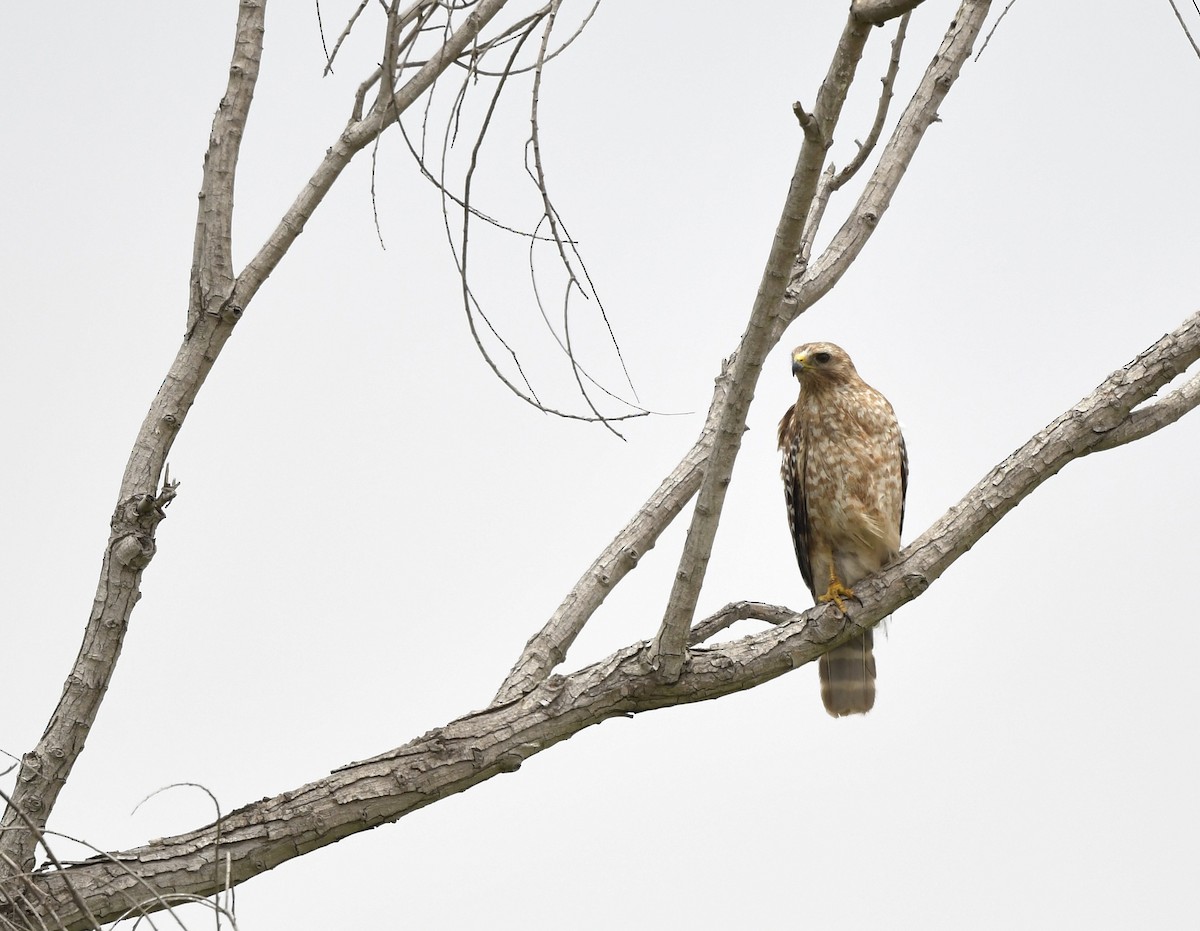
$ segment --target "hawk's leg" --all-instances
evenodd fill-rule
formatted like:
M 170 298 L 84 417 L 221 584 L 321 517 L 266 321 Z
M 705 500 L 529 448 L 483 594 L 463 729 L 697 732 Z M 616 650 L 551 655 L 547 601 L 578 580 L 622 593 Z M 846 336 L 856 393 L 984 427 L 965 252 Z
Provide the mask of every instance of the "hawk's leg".
M 820 603 L 834 602 L 839 610 L 845 612 L 843 597 L 854 597 L 853 590 L 845 586 L 838 577 L 833 562 L 830 566 L 830 581 L 827 591 L 815 600 Z

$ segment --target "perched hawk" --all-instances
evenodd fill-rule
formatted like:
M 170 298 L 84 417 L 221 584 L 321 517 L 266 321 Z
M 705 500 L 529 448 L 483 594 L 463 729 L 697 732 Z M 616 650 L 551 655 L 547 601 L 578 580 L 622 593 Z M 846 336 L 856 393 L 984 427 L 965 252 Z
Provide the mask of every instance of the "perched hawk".
M 799 398 L 779 422 L 778 437 L 789 524 L 802 577 L 818 603 L 833 601 L 840 609 L 855 583 L 884 566 L 899 550 L 907 481 L 906 449 L 894 411 L 884 396 L 861 380 L 845 350 L 831 343 L 819 342 L 798 346 L 791 354 L 792 370 L 800 382 Z M 872 630 L 865 635 L 826 653 L 818 660 L 822 699 L 827 712 L 834 716 L 868 712 L 875 698 L 875 668 Z

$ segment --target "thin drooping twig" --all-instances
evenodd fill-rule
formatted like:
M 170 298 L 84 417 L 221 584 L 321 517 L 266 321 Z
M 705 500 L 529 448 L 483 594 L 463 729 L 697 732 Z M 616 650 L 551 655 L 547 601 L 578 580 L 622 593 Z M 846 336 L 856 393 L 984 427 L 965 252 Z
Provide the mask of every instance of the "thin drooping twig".
M 263 245 L 238 276 L 232 300 L 239 307 L 246 306 L 285 254 L 351 159 L 428 90 L 435 80 L 474 41 L 478 34 L 505 5 L 509 0 L 479 0 L 460 26 L 449 35 L 443 45 L 397 90 L 391 103 L 386 106 L 379 102 L 360 120 L 352 121 L 327 150 L 323 159 Z
M 988 32 L 978 52 L 975 57 L 975 61 L 978 61 L 987 47 L 993 35 L 996 31 L 1002 21 L 1008 13 L 1011 7 L 1015 4 L 1016 0 L 1010 0 L 1001 12 L 996 21 Z
M 572 263 L 566 253 L 567 246 L 559 226 L 557 212 L 550 200 L 541 153 L 541 142 L 538 121 L 539 96 L 550 37 L 562 0 L 552 0 L 534 66 L 530 108 L 531 131 L 526 151 L 533 154 L 533 169 L 531 174 L 542 202 L 543 220 L 548 223 L 560 262 L 567 276 L 567 283 L 563 301 L 563 344 L 576 384 L 585 403 L 600 423 L 617 437 L 623 439 L 623 435 L 602 415 L 595 405 L 581 377 L 571 341 L 569 316 L 571 288 L 578 288 L 581 293 L 586 293 L 580 286 Z M 608 318 L 597 299 L 599 310 L 607 323 Z
M 1186 23 L 1173 0 L 1168 0 L 1173 11 L 1185 35 L 1198 57 L 1200 57 L 1200 48 L 1190 32 Z M 1198 6 L 1196 11 L 1200 12 L 1200 6 Z M 1195 0 L 1192 1 L 1196 5 Z
M 343 43 L 350 33 L 359 17 L 368 4 L 369 0 L 360 0 L 359 5 L 349 19 L 335 43 L 332 52 L 326 52 L 326 64 L 323 74 L 327 75 L 332 73 L 332 65 Z M 320 8 L 318 0 L 317 8 L 318 12 L 318 21 L 320 18 Z M 322 28 L 321 36 L 324 49 L 324 33 Z
M 326 59 L 326 73 L 331 73 L 331 63 L 329 51 L 326 40 L 321 10 L 320 0 L 315 0 L 315 4 L 318 28 L 318 32 L 321 42 L 324 55 Z M 362 0 L 365 5 L 366 0 Z
M 592 411 L 590 415 L 567 412 L 543 402 L 526 376 L 518 354 L 493 323 L 471 285 L 470 264 L 471 222 L 478 214 L 471 202 L 474 177 L 479 165 L 480 152 L 491 125 L 497 107 L 521 50 L 543 19 L 548 21 L 559 5 L 556 0 L 523 21 L 524 31 L 512 34 L 513 44 L 490 98 L 471 149 L 463 181 L 461 228 L 456 233 L 452 226 L 447 201 L 451 198 L 444 175 L 448 159 L 448 153 L 458 126 L 458 114 L 474 72 L 468 72 L 458 93 L 443 135 L 441 162 L 442 176 L 435 181 L 443 196 L 443 222 L 460 280 L 462 304 L 472 340 L 494 376 L 519 399 L 543 412 L 567 419 L 604 423 L 612 430 L 611 423 L 647 416 L 650 412 L 608 393 L 634 410 L 623 414 L 603 414 L 597 410 L 583 388 L 582 393 Z M 519 385 L 503 371 L 484 342 L 479 321 L 505 351 L 520 380 Z M 568 237 L 559 233 L 555 215 L 550 217 L 553 232 L 548 239 L 554 241 L 562 256 L 564 245 L 574 249 Z M 538 224 L 530 238 L 538 240 Z M 544 52 L 548 32 L 544 32 L 542 46 Z M 569 274 L 575 274 L 564 258 Z
M 548 52 L 542 60 L 542 65 L 556 58 L 568 49 L 582 34 L 594 16 L 602 0 L 595 0 L 592 7 L 582 19 L 572 34 L 552 51 Z M 515 68 L 508 72 L 509 77 L 531 72 L 537 65 L 529 65 L 523 67 Z M 502 72 L 492 72 L 482 68 L 475 68 L 475 73 L 484 77 L 499 77 Z M 467 67 L 461 63 L 458 63 L 459 67 Z M 542 10 L 548 10 L 549 5 Z
M 444 200 L 448 200 L 460 209 L 467 210 L 476 218 L 505 232 L 535 240 L 544 239 L 548 241 L 550 237 L 539 237 L 536 230 L 529 232 L 507 225 L 473 205 L 466 204 L 461 197 L 455 194 L 446 186 L 443 167 L 443 178 L 435 177 L 426 163 L 424 152 L 424 132 L 427 124 L 432 97 L 430 94 L 422 123 L 422 148 L 420 152 L 410 138 L 402 120 L 398 120 L 398 127 L 409 153 L 422 176 L 434 186 Z M 471 77 L 469 73 L 456 100 L 456 108 L 461 106 L 466 86 Z M 364 99 L 366 91 L 361 88 L 358 97 Z M 361 101 L 359 105 L 361 111 Z
M 551 322 L 542 298 L 538 282 L 534 252 L 537 243 L 552 241 L 552 237 L 540 236 L 536 235 L 542 224 L 547 221 L 544 215 L 529 240 L 528 263 L 530 275 L 530 285 L 535 304 L 551 336 L 564 354 L 570 354 L 570 350 Z M 606 396 L 635 410 L 650 414 L 650 410 L 617 395 L 589 373 L 586 367 L 573 358 L 572 361 L 578 375 Z M 595 287 L 581 258 L 575 253 L 580 263 L 580 268 L 593 294 L 595 294 Z M 615 348 L 624 370 L 624 362 L 616 343 L 615 333 L 609 325 L 609 337 Z M 627 382 L 636 401 L 637 395 L 626 370 Z M 571 242 L 564 225 L 563 233 L 568 236 L 567 241 Z M 607 315 L 602 317 L 608 323 Z
M 551 412 L 538 398 L 521 365 L 518 355 L 496 329 L 476 298 L 470 286 L 470 276 L 468 271 L 471 211 L 463 210 L 461 233 L 456 250 L 450 228 L 448 211 L 443 201 L 443 217 L 460 281 L 463 307 L 467 317 L 468 327 L 477 349 L 499 381 L 522 400 L 541 410 Z M 531 37 L 538 20 L 531 20 L 510 52 L 508 63 L 496 85 L 481 123 L 480 129 L 472 148 L 463 182 L 463 203 L 470 206 L 473 180 L 479 161 L 479 154 L 497 105 L 508 79 L 508 72 L 524 44 Z M 475 322 L 476 315 L 483 320 L 492 334 L 506 350 L 524 385 L 524 390 L 516 386 L 501 370 L 483 343 Z M 447 151 L 450 145 L 448 124 L 442 155 L 443 171 L 447 160 Z M 466 83 L 471 78 L 469 73 L 458 96 L 458 106 L 464 98 Z
M 796 619 L 797 615 L 793 609 L 781 606 L 748 601 L 740 601 L 728 604 L 713 614 L 700 621 L 689 631 L 688 644 L 691 647 L 699 646 L 739 621 L 746 620 L 758 620 L 778 625 L 790 622 Z
M 735 619 L 756 618 L 770 622 L 772 628 L 714 646 L 691 647 L 682 674 L 671 684 L 651 674 L 651 648 L 639 641 L 571 674 L 545 680 L 528 693 L 463 716 L 400 747 L 341 768 L 307 785 L 241 808 L 221 820 L 222 849 L 230 855 L 229 881 L 235 885 L 304 852 L 399 818 L 494 777 L 517 770 L 526 759 L 604 720 L 682 704 L 710 700 L 757 686 L 812 661 L 832 647 L 858 635 L 921 594 L 1021 501 L 1072 461 L 1103 445 L 1106 436 L 1126 422 L 1130 411 L 1200 359 L 1200 316 L 1199 312 L 1115 372 L 988 473 L 890 565 L 856 585 L 857 600 L 843 612 L 828 604 L 800 612 L 749 602 L 728 606 L 692 629 L 695 640 Z M 215 823 L 145 847 L 30 877 L 40 896 L 53 903 L 68 928 L 81 927 L 64 885 L 70 879 L 98 920 L 108 921 L 129 906 L 136 884 L 147 884 L 168 894 L 211 895 L 211 873 L 201 867 L 217 856 Z M 297 810 L 306 812 L 299 829 L 293 824 Z M 304 844 L 298 844 L 294 831 L 303 830 Z
M 402 42 L 400 35 L 405 20 L 396 13 L 399 0 L 393 0 L 387 11 L 387 23 L 384 34 L 382 66 L 373 73 L 378 76 L 379 91 L 376 105 L 382 105 L 385 110 L 394 106 L 395 80 L 402 49 L 406 49 L 414 43 L 424 20 L 422 17 Z M 376 187 L 378 156 L 381 139 L 381 134 L 376 136 L 371 146 L 370 169 L 370 199 L 374 227 L 381 249 L 386 250 L 379 214 Z M 361 115 L 362 97 L 356 94 L 355 113 Z M 359 89 L 365 93 L 366 84 Z
M 186 927 L 173 910 L 173 902 L 202 904 L 234 921 L 233 892 L 226 885 L 222 887 L 229 892 L 230 906 L 224 906 L 211 900 L 208 895 L 199 896 L 188 893 L 174 893 L 169 890 L 160 891 L 150 885 L 122 859 L 98 848 L 88 841 L 58 831 L 45 831 L 45 836 L 68 841 L 93 851 L 94 856 L 84 860 L 58 860 L 52 862 L 57 869 L 64 872 L 65 881 L 70 885 L 70 874 L 65 872 L 68 868 L 91 865 L 99 861 L 104 861 L 128 882 L 130 890 L 135 890 L 143 896 L 139 901 L 129 896 L 130 905 L 114 920 L 118 922 L 132 916 L 144 917 L 155 912 L 167 911 L 181 928 Z M 55 931 L 67 926 L 51 907 L 49 918 L 53 918 Z M 27 881 L 39 873 L 30 873 L 23 876 Z M 40 919 L 34 908 L 29 913 Z M 23 924 L 17 931 L 28 931 Z M 26 905 L 31 901 L 25 898 Z M 49 907 L 49 902 L 42 905 Z
M 542 200 L 542 220 L 549 225 L 560 263 L 568 278 L 563 304 L 563 338 L 559 341 L 553 327 L 549 327 L 568 358 L 578 389 L 586 404 L 599 421 L 616 436 L 623 437 L 593 403 L 583 379 L 583 371 L 576 358 L 570 335 L 570 295 L 573 287 L 586 297 L 590 293 L 595 302 L 597 311 L 605 325 L 627 383 L 636 398 L 636 393 L 606 310 L 587 272 L 576 244 L 567 234 L 550 196 L 541 151 L 541 140 L 538 119 L 540 92 L 550 37 L 560 5 L 560 0 L 554 0 L 550 8 L 534 68 L 534 78 L 531 93 L 530 118 L 531 129 L 526 151 L 532 153 L 533 167 L 530 171 L 527 158 L 526 167 Z M 589 287 L 585 288 L 577 277 L 573 260 L 578 262 Z M 548 316 L 543 312 L 542 317 L 549 323 Z M 615 397 L 612 392 L 604 391 L 611 397 Z

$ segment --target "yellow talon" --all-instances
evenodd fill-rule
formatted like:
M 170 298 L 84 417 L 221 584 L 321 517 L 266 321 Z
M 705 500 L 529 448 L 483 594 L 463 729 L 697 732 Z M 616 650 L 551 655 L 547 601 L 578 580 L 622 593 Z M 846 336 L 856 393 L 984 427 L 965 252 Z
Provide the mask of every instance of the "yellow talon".
M 831 565 L 830 572 L 830 581 L 827 591 L 816 599 L 818 603 L 834 602 L 839 610 L 845 612 L 843 597 L 854 597 L 853 590 L 845 586 L 836 575 L 836 571 Z

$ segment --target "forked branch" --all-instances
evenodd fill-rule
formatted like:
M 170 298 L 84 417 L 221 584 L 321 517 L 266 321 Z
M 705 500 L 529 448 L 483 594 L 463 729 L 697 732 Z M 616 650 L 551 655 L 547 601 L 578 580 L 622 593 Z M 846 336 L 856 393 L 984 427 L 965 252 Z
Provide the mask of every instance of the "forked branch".
M 811 270 L 784 247 L 779 252 L 791 269 L 791 276 L 775 312 L 754 316 L 741 345 L 723 365 L 718 388 L 700 437 L 660 487 L 570 591 L 551 619 L 529 642 L 497 693 L 496 701 L 512 700 L 544 680 L 565 657 L 570 645 L 613 587 L 638 564 L 636 556 L 644 554 L 699 488 L 717 436 L 721 416 L 730 416 L 732 392 L 740 393 L 743 404 L 749 404 L 754 382 L 746 380 L 749 371 L 756 382 L 762 355 L 777 343 L 787 325 L 831 288 L 862 249 L 884 212 L 926 129 L 936 120 L 938 107 L 953 84 L 987 13 L 988 3 L 964 2 L 895 130 L 859 202 L 816 266 Z M 805 169 L 811 186 L 825 150 L 817 148 L 805 154 Z M 751 336 L 758 340 L 759 366 L 750 366 L 742 355 Z M 816 229 L 809 223 L 804 230 L 805 242 Z M 740 444 L 740 428 L 726 441 Z M 761 332 L 764 320 L 770 326 L 765 341 Z M 687 636 L 687 625 L 672 634 Z M 675 656 L 682 656 L 682 640 Z M 675 614 L 676 624 L 685 615 Z M 831 67 L 832 76 L 842 69 Z
M 633 644 L 570 675 L 550 677 L 523 696 L 462 716 L 408 743 L 286 793 L 251 804 L 210 825 L 136 849 L 25 878 L 70 930 L 87 926 L 68 890 L 68 881 L 99 921 L 108 921 L 142 902 L 146 912 L 158 907 L 146 889 L 202 896 L 216 891 L 212 864 L 228 861 L 228 882 L 234 885 L 305 852 L 388 822 L 501 774 L 516 771 L 526 759 L 601 721 L 669 706 L 714 699 L 761 684 L 806 663 L 875 624 L 921 594 L 1024 498 L 1073 460 L 1105 446 L 1106 439 L 1129 421 L 1129 413 L 1200 358 L 1200 314 L 1196 314 L 1113 374 L 996 467 L 885 569 L 855 585 L 858 601 L 843 614 L 829 604 L 799 613 L 782 607 L 748 602 L 735 603 L 696 625 L 691 638 L 695 643 L 711 636 L 735 619 L 758 618 L 774 624 L 770 629 L 711 647 L 692 646 L 680 676 L 671 684 L 651 674 L 652 652 L 644 643 Z
M 264 247 L 236 279 L 233 274 L 231 237 L 235 172 L 261 61 L 266 0 L 240 0 L 235 41 L 227 86 L 214 120 L 204 167 L 196 229 L 186 335 L 135 440 L 123 477 L 94 602 L 80 649 L 57 706 L 38 745 L 22 757 L 21 771 L 0 824 L 0 887 L 9 876 L 32 868 L 37 834 L 23 825 L 26 817 L 42 831 L 91 729 L 119 656 L 132 610 L 140 595 L 141 574 L 155 553 L 155 531 L 175 490 L 171 482 L 160 484 L 169 452 L 202 385 L 248 303 L 294 241 L 351 157 L 397 118 L 476 37 L 481 29 L 504 5 L 507 0 L 481 0 L 427 63 L 389 99 L 343 131 Z
M 830 141 L 870 27 L 852 13 L 821 89 L 805 137 L 784 210 L 747 327 L 734 357 L 733 386 L 720 420 L 715 446 L 705 465 L 705 474 L 672 591 L 652 652 L 658 672 L 669 682 L 681 670 L 688 629 L 691 625 L 750 404 L 765 356 L 776 344 L 789 323 L 829 289 L 847 266 L 826 266 L 827 278 L 797 301 L 785 301 L 785 278 L 796 271 L 806 225 L 817 191 L 825 149 L 818 143 Z M 868 217 L 860 215 L 862 238 L 857 244 L 858 250 L 876 225 L 928 125 L 936 118 L 936 107 L 954 83 L 988 12 L 989 0 L 964 0 L 895 133 L 871 181 L 878 183 L 884 162 L 890 162 L 879 211 Z M 880 188 L 868 184 L 868 190 L 880 194 Z
M 14 868 L 31 868 L 38 834 L 24 826 L 27 818 L 42 831 L 59 795 L 87 740 L 119 656 L 130 616 L 139 596 L 141 574 L 156 552 L 155 532 L 176 489 L 169 481 L 160 486 L 166 459 L 180 426 L 239 315 L 228 300 L 233 281 L 231 266 L 232 194 L 236 164 L 256 82 L 261 57 L 265 0 L 241 0 L 227 87 L 214 121 L 205 163 L 196 228 L 187 335 L 138 433 L 123 477 L 97 589 L 79 653 L 45 731 L 35 748 L 23 756 L 21 770 L 0 823 L 0 886 Z
M 771 322 L 778 312 L 790 270 L 799 254 L 805 221 L 815 195 L 824 158 L 838 121 L 871 27 L 849 16 L 811 115 L 798 106 L 795 110 L 804 130 L 804 139 L 746 329 L 732 360 L 732 387 L 718 416 L 715 442 L 707 460 L 692 519 L 664 615 L 652 647 L 652 665 L 666 681 L 672 681 L 680 674 L 686 654 L 686 637 L 695 612 L 750 405 L 765 356 L 773 346 Z

